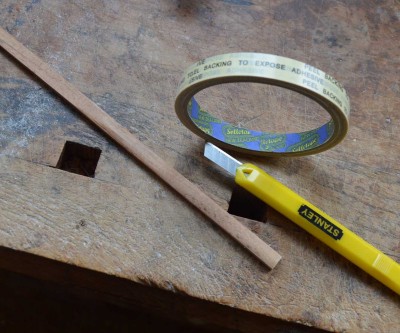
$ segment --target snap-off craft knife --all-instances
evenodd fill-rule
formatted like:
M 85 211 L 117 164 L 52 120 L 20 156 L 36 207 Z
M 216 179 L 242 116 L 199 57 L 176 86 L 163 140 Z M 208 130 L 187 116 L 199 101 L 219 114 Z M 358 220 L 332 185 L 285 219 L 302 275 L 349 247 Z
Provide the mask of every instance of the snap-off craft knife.
M 234 176 L 237 184 L 263 201 L 340 254 L 391 289 L 400 295 L 400 265 L 395 261 L 332 218 L 259 168 L 249 163 L 242 164 L 222 150 L 210 143 L 206 143 L 205 147 L 204 156 L 217 164 Z

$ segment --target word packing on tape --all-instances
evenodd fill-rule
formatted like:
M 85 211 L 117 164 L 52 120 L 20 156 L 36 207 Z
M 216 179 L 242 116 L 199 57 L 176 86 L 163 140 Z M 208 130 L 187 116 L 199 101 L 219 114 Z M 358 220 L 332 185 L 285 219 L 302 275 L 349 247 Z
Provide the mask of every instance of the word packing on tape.
M 233 53 L 214 56 L 200 61 L 187 68 L 180 83 L 175 104 L 175 108 L 177 115 L 184 125 L 201 137 L 223 148 L 251 154 L 264 156 L 277 155 L 290 156 L 314 154 L 328 149 L 339 143 L 346 135 L 349 124 L 350 103 L 347 93 L 341 84 L 331 76 L 314 67 L 292 59 L 275 55 L 255 53 Z M 331 119 L 320 127 L 297 133 L 280 133 L 257 131 L 233 125 L 208 113 L 199 105 L 194 96 L 200 91 L 211 86 L 232 82 L 253 82 L 274 85 L 296 91 L 312 99 L 321 105 L 330 114 Z

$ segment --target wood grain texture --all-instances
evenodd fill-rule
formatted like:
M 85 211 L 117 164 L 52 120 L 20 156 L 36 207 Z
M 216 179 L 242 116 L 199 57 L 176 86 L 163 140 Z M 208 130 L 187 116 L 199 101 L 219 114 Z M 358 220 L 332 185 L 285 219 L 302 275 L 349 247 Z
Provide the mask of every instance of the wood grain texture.
M 236 220 L 197 187 L 164 161 L 124 127 L 92 101 L 84 95 L 80 91 L 52 69 L 38 57 L 27 49 L 4 30 L 0 28 L 0 47 L 33 73 L 57 93 L 108 136 L 135 158 L 142 163 L 187 200 L 189 204 L 193 205 L 220 227 L 229 235 L 254 255 L 268 267 L 272 269 L 277 265 L 281 258 L 279 254 Z
M 98 1 L 6 1 L 0 3 L 0 24 L 136 135 L 158 155 L 206 192 L 223 207 L 227 209 L 233 182 L 202 158 L 202 141 L 179 124 L 173 109 L 175 91 L 183 68 L 199 59 L 216 54 L 239 51 L 274 53 L 303 61 L 335 75 L 349 93 L 352 106 L 349 135 L 340 145 L 319 155 L 292 159 L 260 159 L 236 156 L 264 168 L 271 174 L 399 262 L 400 258 L 400 177 L 399 110 L 400 105 L 399 70 L 400 5 L 394 0 L 380 3 L 344 1 L 338 2 L 258 1 L 106 1 L 99 5 Z M 8 59 L 1 58 L 0 96 L 1 194 L 0 237 L 1 245 L 147 284 L 270 317 L 283 319 L 333 331 L 352 331 L 397 332 L 400 325 L 398 297 L 270 209 L 266 224 L 243 220 L 285 258 L 275 270 L 268 272 L 142 167 L 134 162 L 44 87 Z M 239 120 L 265 128 L 298 129 L 320 120 L 324 117 L 312 104 L 284 91 L 254 86 L 227 86 L 211 91 L 205 101 L 210 109 L 244 109 Z M 102 154 L 94 180 L 47 168 L 55 164 L 66 139 L 101 148 Z

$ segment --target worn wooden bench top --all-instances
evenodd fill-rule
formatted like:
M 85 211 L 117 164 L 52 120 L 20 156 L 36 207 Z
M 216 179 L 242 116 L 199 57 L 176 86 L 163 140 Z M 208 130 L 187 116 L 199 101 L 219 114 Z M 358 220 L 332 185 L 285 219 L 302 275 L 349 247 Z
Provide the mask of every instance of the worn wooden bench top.
M 0 209 L 0 267 L 40 278 L 97 290 L 105 294 L 146 303 L 133 286 L 147 285 L 166 293 L 157 304 L 160 311 L 187 315 L 190 321 L 201 320 L 245 332 L 262 332 L 268 322 L 278 330 L 294 326 L 299 331 L 317 329 L 336 331 L 398 332 L 400 328 L 399 297 L 273 210 L 269 209 L 263 222 L 241 218 L 243 222 L 284 257 L 273 271 L 268 270 L 142 166 L 130 158 L 84 119 L 8 57 L 1 53 L 0 62 Z M 343 143 L 329 151 L 309 157 L 263 159 L 236 155 L 239 159 L 256 163 L 400 263 L 400 118 L 400 57 L 400 5 L 396 0 L 379 3 L 274 1 L 267 4 L 262 1 L 111 1 L 5 0 L 0 3 L 0 24 L 136 135 L 149 147 L 227 209 L 234 184 L 224 173 L 202 158 L 203 140 L 192 134 L 178 121 L 173 108 L 176 86 L 185 67 L 204 57 L 228 52 L 245 51 L 277 54 L 309 63 L 335 76 L 349 91 L 352 107 L 350 131 Z M 305 98 L 277 88 L 238 84 L 207 91 L 201 97 L 207 106 L 257 127 L 295 130 L 315 124 L 326 116 Z M 102 149 L 94 179 L 55 168 L 67 140 Z M 189 296 L 200 303 L 171 310 L 168 295 Z

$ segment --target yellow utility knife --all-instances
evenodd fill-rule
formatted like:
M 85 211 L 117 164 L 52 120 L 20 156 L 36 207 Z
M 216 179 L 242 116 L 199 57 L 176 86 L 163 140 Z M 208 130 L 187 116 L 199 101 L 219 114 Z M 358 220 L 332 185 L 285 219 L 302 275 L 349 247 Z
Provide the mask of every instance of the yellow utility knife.
M 217 164 L 234 176 L 236 183 L 275 209 L 302 228 L 362 269 L 400 295 L 400 265 L 395 261 L 352 232 L 344 226 L 269 175 L 261 169 L 249 163 L 242 164 L 222 150 L 210 143 L 206 143 L 205 147 L 204 156 Z

